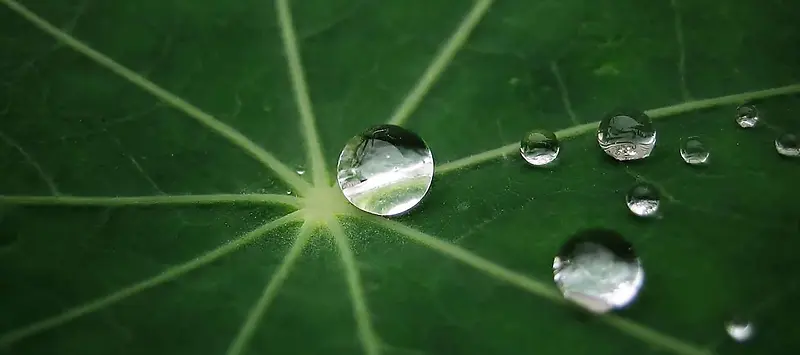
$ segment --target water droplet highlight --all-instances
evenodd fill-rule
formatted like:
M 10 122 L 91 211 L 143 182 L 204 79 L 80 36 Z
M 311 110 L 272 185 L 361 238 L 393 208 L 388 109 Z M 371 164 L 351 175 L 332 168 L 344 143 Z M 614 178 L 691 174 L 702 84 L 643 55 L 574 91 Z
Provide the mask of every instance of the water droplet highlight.
M 702 165 L 707 164 L 711 153 L 709 151 L 699 137 L 694 136 L 683 139 L 681 142 L 680 155 L 687 164 L 694 165 Z
M 598 143 L 605 153 L 617 160 L 622 161 L 636 160 L 648 157 L 651 153 L 656 143 L 656 132 L 652 125 L 652 119 L 642 111 L 622 110 L 618 110 L 606 116 L 600 123 L 597 133 L 597 137 Z
M 591 229 L 580 232 L 571 238 L 562 246 L 553 262 L 554 281 L 565 298 L 594 313 L 604 313 L 614 309 L 625 308 L 635 300 L 644 282 L 644 271 L 640 260 L 629 243 L 617 232 L 604 229 Z
M 748 340 L 753 337 L 754 331 L 754 326 L 749 322 L 742 320 L 733 320 L 726 323 L 725 326 L 726 331 L 732 339 L 738 342 L 743 342 Z
M 520 154 L 530 165 L 537 166 L 545 166 L 554 162 L 558 156 L 560 149 L 558 140 L 554 133 L 542 130 L 535 130 L 526 134 L 520 142 Z
M 660 194 L 657 188 L 651 184 L 643 182 L 640 182 L 633 186 L 628 192 L 626 196 L 626 203 L 629 210 L 635 215 L 641 217 L 650 217 L 655 215 L 658 211 L 660 203 Z
M 300 167 L 299 166 L 296 170 L 296 173 L 301 176 L 305 174 L 306 170 L 304 168 Z
M 743 128 L 751 128 L 755 126 L 758 122 L 760 118 L 758 110 L 755 105 L 749 104 L 744 104 L 737 107 L 736 112 L 736 121 L 739 126 Z
M 800 157 L 800 141 L 796 135 L 791 133 L 782 133 L 775 141 L 775 147 L 778 153 L 783 156 L 790 157 Z
M 371 128 L 354 137 L 347 142 L 340 155 L 337 167 L 337 182 L 346 199 L 356 207 L 366 212 L 383 216 L 391 216 L 401 214 L 419 204 L 430 188 L 434 172 L 434 163 L 432 154 L 426 143 L 416 134 L 399 126 L 389 125 L 380 125 Z

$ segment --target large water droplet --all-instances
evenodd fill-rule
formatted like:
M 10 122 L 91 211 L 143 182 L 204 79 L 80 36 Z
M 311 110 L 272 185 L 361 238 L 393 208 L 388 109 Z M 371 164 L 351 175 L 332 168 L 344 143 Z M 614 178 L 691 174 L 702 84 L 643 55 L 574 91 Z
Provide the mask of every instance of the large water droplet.
M 559 143 L 557 137 L 552 132 L 541 130 L 535 130 L 526 134 L 520 142 L 520 152 L 523 158 L 530 164 L 534 166 L 545 166 L 555 161 L 558 156 L 560 149 Z
M 648 157 L 651 153 L 656 143 L 656 132 L 652 125 L 652 120 L 644 112 L 628 110 L 618 110 L 606 116 L 600 123 L 597 133 L 597 139 L 600 146 L 605 153 L 617 160 L 624 161 L 642 159 Z
M 380 125 L 371 128 L 349 140 L 343 149 L 339 158 L 337 170 L 337 182 L 347 200 L 360 209 L 369 213 L 385 216 L 397 215 L 406 212 L 418 204 L 427 193 L 431 185 L 434 172 L 434 163 L 432 153 L 424 141 L 416 134 L 399 126 L 389 125 Z
M 695 136 L 690 137 L 682 140 L 680 150 L 680 154 L 685 162 L 691 165 L 700 165 L 707 164 L 709 159 L 710 153 L 699 137 Z
M 726 322 L 725 327 L 726 331 L 732 339 L 738 342 L 743 342 L 749 340 L 753 336 L 754 332 L 754 326 L 750 322 L 738 319 Z
M 800 142 L 795 134 L 789 133 L 782 133 L 775 141 L 775 146 L 778 153 L 784 156 L 791 157 L 800 157 Z
M 640 182 L 633 186 L 628 192 L 626 196 L 626 203 L 629 210 L 637 216 L 644 217 L 650 217 L 655 215 L 658 211 L 660 203 L 660 194 L 657 188 L 651 184 L 643 182 Z
M 591 229 L 580 232 L 565 243 L 553 261 L 554 280 L 564 297 L 595 313 L 603 313 L 613 309 L 619 309 L 628 306 L 637 296 L 644 282 L 644 270 L 631 245 L 617 232 L 604 229 Z
M 736 112 L 736 121 L 739 126 L 743 128 L 751 128 L 755 126 L 758 122 L 760 118 L 758 110 L 755 105 L 749 104 L 744 104 L 737 107 Z

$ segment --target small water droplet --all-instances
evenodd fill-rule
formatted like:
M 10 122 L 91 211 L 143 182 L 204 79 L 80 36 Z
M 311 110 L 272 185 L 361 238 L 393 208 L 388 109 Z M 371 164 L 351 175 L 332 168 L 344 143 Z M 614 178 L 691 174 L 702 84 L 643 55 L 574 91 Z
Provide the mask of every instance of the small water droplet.
M 340 155 L 337 167 L 337 182 L 347 200 L 358 208 L 366 212 L 383 216 L 389 216 L 401 214 L 419 204 L 430 188 L 434 172 L 434 162 L 432 154 L 426 143 L 415 133 L 395 125 L 380 125 L 371 128 L 354 137 L 347 142 Z
M 796 135 L 791 133 L 782 133 L 775 141 L 775 146 L 778 153 L 783 156 L 790 157 L 800 157 L 800 141 Z
M 290 191 L 286 191 L 287 196 L 288 195 L 292 195 L 292 191 L 288 190 Z
M 296 173 L 301 176 L 305 174 L 306 170 L 304 168 L 300 167 L 296 168 Z
M 553 262 L 554 280 L 564 297 L 594 313 L 604 313 L 614 309 L 625 308 L 636 298 L 644 282 L 644 271 L 640 260 L 629 243 L 617 232 L 604 229 L 588 229 L 580 232 L 571 238 L 562 246 Z
M 755 105 L 749 104 L 744 104 L 737 107 L 736 112 L 737 117 L 736 121 L 739 126 L 743 128 L 751 128 L 755 126 L 758 122 L 760 118 L 758 110 Z
M 736 319 L 725 323 L 725 327 L 726 331 L 732 339 L 738 342 L 743 342 L 748 340 L 753 337 L 754 331 L 754 326 L 750 322 L 743 320 Z
M 552 132 L 541 130 L 535 130 L 526 134 L 520 142 L 520 152 L 525 161 L 534 166 L 545 166 L 555 161 L 558 156 L 560 149 L 558 139 Z
M 598 143 L 605 153 L 617 160 L 622 161 L 636 160 L 648 157 L 651 153 L 656 143 L 656 132 L 652 125 L 652 119 L 643 112 L 619 109 L 606 116 L 601 122 L 598 128 L 597 135 Z
M 633 186 L 628 192 L 626 196 L 626 203 L 628 208 L 634 215 L 642 217 L 650 217 L 655 215 L 658 211 L 660 203 L 660 194 L 657 188 L 651 184 L 643 182 L 640 182 Z
M 685 162 L 691 165 L 703 165 L 708 163 L 710 152 L 698 136 L 692 136 L 682 140 L 680 150 L 680 154 Z

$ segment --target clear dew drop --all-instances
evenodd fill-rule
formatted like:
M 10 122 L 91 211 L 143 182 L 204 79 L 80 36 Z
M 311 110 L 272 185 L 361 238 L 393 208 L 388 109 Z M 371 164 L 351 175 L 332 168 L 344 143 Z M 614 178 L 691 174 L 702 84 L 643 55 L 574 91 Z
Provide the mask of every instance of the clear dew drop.
M 657 188 L 651 184 L 643 182 L 639 182 L 630 189 L 626 195 L 626 203 L 629 210 L 635 215 L 641 217 L 653 217 L 658 211 L 660 203 L 660 194 Z
M 295 171 L 297 174 L 301 176 L 305 174 L 306 170 L 305 169 L 301 167 L 297 167 Z
M 752 338 L 754 334 L 754 326 L 750 322 L 742 320 L 732 320 L 725 323 L 725 327 L 726 331 L 730 337 L 734 340 L 738 342 L 744 342 Z
M 652 119 L 642 111 L 622 110 L 617 110 L 606 116 L 600 123 L 597 133 L 597 137 L 598 143 L 605 153 L 617 160 L 622 161 L 636 160 L 648 157 L 651 153 L 656 143 L 656 132 L 652 125 Z
M 434 172 L 434 162 L 432 154 L 426 143 L 415 133 L 395 125 L 381 125 L 373 127 L 354 137 L 347 142 L 340 155 L 337 168 L 337 182 L 346 199 L 356 207 L 366 212 L 383 216 L 391 216 L 404 213 L 419 204 L 430 188 Z
M 558 156 L 560 149 L 558 140 L 554 133 L 542 130 L 535 130 L 526 134 L 520 142 L 520 154 L 530 165 L 537 166 L 545 166 L 554 162 Z
M 790 157 L 800 157 L 800 141 L 796 135 L 792 133 L 782 133 L 775 141 L 775 147 L 778 153 L 783 156 Z
M 683 139 L 681 142 L 680 151 L 680 155 L 687 164 L 694 165 L 703 165 L 707 164 L 711 153 L 698 136 L 693 136 Z
M 573 236 L 562 246 L 553 262 L 554 281 L 565 298 L 594 313 L 600 314 L 611 310 L 625 308 L 635 300 L 644 282 L 644 270 L 638 257 L 630 244 L 617 232 L 604 229 L 588 229 L 580 232 Z
M 760 118 L 758 109 L 755 105 L 749 104 L 744 104 L 737 107 L 736 112 L 736 121 L 739 126 L 743 128 L 751 128 L 757 125 Z

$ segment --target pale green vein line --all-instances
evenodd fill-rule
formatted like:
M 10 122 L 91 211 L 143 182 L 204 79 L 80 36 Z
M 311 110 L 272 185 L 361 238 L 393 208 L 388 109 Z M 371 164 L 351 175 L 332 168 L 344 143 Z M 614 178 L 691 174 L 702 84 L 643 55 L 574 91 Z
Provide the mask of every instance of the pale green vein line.
M 540 297 L 561 304 L 569 304 L 553 286 L 511 270 L 505 268 L 491 261 L 474 254 L 454 244 L 444 241 L 398 222 L 375 216 L 368 216 L 371 221 L 390 230 L 394 231 L 405 237 L 430 249 L 461 262 L 498 280 L 511 284 Z M 635 338 L 652 345 L 660 347 L 681 355 L 709 355 L 708 351 L 656 331 L 631 321 L 612 315 L 604 315 L 599 317 L 610 325 Z
M 287 224 L 301 219 L 302 213 L 296 211 L 287 215 L 265 224 L 225 244 L 182 264 L 170 267 L 157 275 L 105 296 L 67 310 L 55 316 L 11 331 L 0 336 L 0 348 L 8 346 L 23 339 L 65 324 L 75 319 L 97 311 L 107 307 L 152 288 L 176 279 L 191 271 L 211 263 L 255 241 L 270 231 Z
M 558 87 L 562 98 L 562 102 L 569 117 L 571 121 L 574 125 L 579 125 L 580 123 L 572 107 L 570 99 L 568 90 L 560 72 L 560 69 L 557 62 L 551 60 L 550 64 L 550 68 L 557 82 Z
M 272 276 L 267 283 L 261 296 L 251 309 L 245 321 L 242 325 L 235 339 L 230 346 L 226 354 L 229 355 L 238 355 L 242 354 L 258 326 L 258 324 L 265 315 L 271 303 L 281 288 L 302 252 L 314 230 L 313 224 L 305 221 L 299 230 L 295 241 Z
M 188 115 L 251 155 L 269 169 L 275 172 L 277 176 L 301 194 L 305 193 L 310 187 L 308 183 L 297 175 L 293 170 L 238 131 L 232 127 L 145 78 L 141 75 L 122 65 L 48 22 L 30 10 L 14 0 L 0 0 L 4 4 L 41 30 L 102 66 L 156 97 Z
M 28 164 L 29 165 L 34 168 L 34 169 L 40 177 L 47 185 L 50 191 L 54 195 L 60 195 L 59 191 L 55 183 L 52 178 L 48 175 L 36 160 L 19 144 L 13 139 L 4 133 L 5 132 L 0 131 L 0 140 L 2 140 L 8 145 L 16 149 L 23 157 Z
M 491 261 L 470 252 L 463 248 L 451 243 L 444 241 L 395 221 L 379 217 L 368 216 L 370 220 L 379 225 L 394 231 L 430 249 L 468 265 L 499 280 L 518 286 L 527 291 L 543 298 L 559 303 L 565 303 L 564 299 L 556 289 L 548 284 L 507 269 Z
M 303 205 L 301 199 L 293 196 L 273 194 L 211 194 L 207 195 L 168 195 L 146 196 L 121 196 L 117 197 L 101 196 L 14 196 L 0 195 L 0 204 L 30 205 L 43 206 L 104 206 L 108 207 L 123 206 L 175 205 L 198 205 L 244 203 L 261 204 L 279 204 L 299 208 Z
M 719 106 L 739 104 L 749 101 L 785 95 L 790 95 L 800 93 L 800 83 L 786 86 L 707 99 L 691 101 L 679 104 L 644 111 L 652 118 L 661 118 Z M 436 174 L 441 175 L 465 168 L 475 166 L 506 155 L 514 153 L 519 149 L 519 143 L 515 142 L 493 149 L 475 154 L 446 163 L 436 168 Z M 561 141 L 596 131 L 600 121 L 596 121 L 559 130 L 555 134 Z
M 276 8 L 286 57 L 296 103 L 301 118 L 302 130 L 309 160 L 312 166 L 312 175 L 315 186 L 326 186 L 327 174 L 328 174 L 320 139 L 316 128 L 314 115 L 308 87 L 305 77 L 297 39 L 288 0 L 276 0 Z
M 419 105 L 424 97 L 430 90 L 435 82 L 444 71 L 459 50 L 467 40 L 471 33 L 489 9 L 494 0 L 477 0 L 469 12 L 463 19 L 455 31 L 436 55 L 431 63 L 426 69 L 419 80 L 414 87 L 395 110 L 388 122 L 390 124 L 399 125 L 403 125 L 414 111 Z
M 674 27 L 677 43 L 679 47 L 678 69 L 680 78 L 682 96 L 684 100 L 689 100 L 691 96 L 686 81 L 686 53 L 683 30 L 682 20 L 677 2 L 677 0 L 669 0 L 674 13 Z
M 349 239 L 343 229 L 339 221 L 335 219 L 328 219 L 326 224 L 332 235 L 338 248 L 343 265 L 353 309 L 355 319 L 358 327 L 359 337 L 366 355 L 379 355 L 381 351 L 380 341 L 372 325 L 366 298 L 364 294 L 360 274 L 357 268 L 355 256 L 349 243 Z
M 673 353 L 683 355 L 711 355 L 715 353 L 710 349 L 703 348 L 696 345 L 690 344 L 670 336 L 661 333 L 627 319 L 622 318 L 615 315 L 605 315 L 601 319 L 608 324 L 638 339 L 650 344 L 658 345 L 673 352 Z

